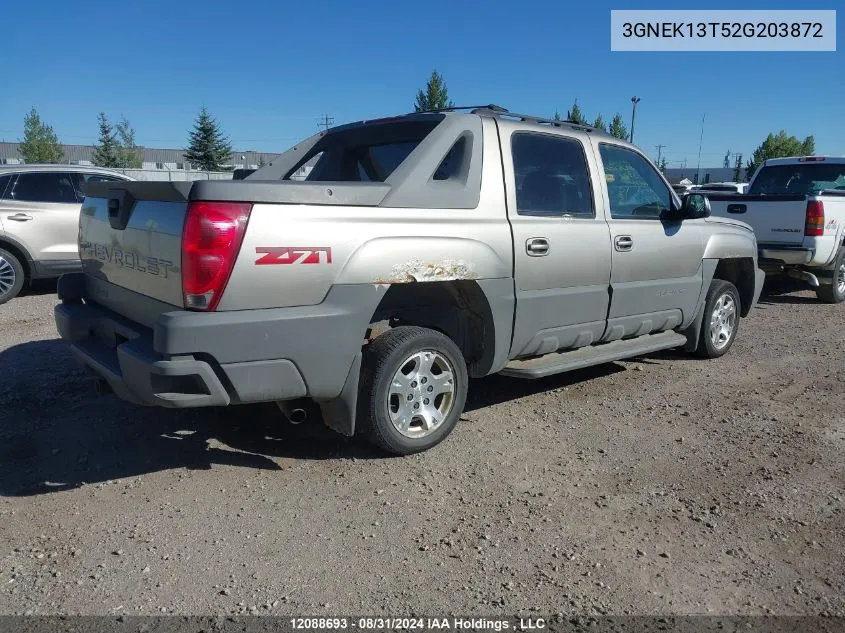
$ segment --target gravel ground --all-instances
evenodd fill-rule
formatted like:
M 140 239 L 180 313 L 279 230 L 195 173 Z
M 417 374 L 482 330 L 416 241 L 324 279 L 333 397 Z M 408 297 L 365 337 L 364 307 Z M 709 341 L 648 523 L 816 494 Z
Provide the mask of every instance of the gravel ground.
M 534 382 L 493 377 L 473 382 L 466 414 L 448 440 L 427 454 L 390 459 L 312 423 L 294 427 L 281 422 L 272 406 L 179 412 L 141 408 L 97 395 L 57 337 L 52 319 L 54 288 L 45 287 L 0 308 L 0 614 L 408 614 L 546 615 L 553 614 L 845 614 L 845 346 L 843 306 L 820 305 L 809 291 L 779 287 L 742 323 L 736 346 L 721 360 L 701 361 L 671 352 Z

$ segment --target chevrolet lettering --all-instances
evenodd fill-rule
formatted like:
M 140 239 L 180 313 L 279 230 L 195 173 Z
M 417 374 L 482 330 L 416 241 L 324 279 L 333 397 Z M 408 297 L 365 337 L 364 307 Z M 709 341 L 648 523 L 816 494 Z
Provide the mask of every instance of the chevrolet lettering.
M 149 274 L 166 278 L 169 270 L 173 265 L 172 261 L 151 256 L 139 256 L 137 252 L 123 250 L 116 247 L 110 247 L 104 244 L 85 242 L 80 245 L 82 251 L 88 256 L 103 262 L 109 263 Z

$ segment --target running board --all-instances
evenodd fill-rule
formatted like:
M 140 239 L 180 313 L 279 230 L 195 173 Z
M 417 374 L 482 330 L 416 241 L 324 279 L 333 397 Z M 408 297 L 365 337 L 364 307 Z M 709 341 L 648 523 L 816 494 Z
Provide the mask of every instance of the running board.
M 554 353 L 531 359 L 511 361 L 499 372 L 503 375 L 531 379 L 540 379 L 551 375 L 651 353 L 663 350 L 685 346 L 688 337 L 672 331 L 651 335 L 646 335 L 631 339 L 619 340 L 604 344 L 584 347 L 566 352 Z

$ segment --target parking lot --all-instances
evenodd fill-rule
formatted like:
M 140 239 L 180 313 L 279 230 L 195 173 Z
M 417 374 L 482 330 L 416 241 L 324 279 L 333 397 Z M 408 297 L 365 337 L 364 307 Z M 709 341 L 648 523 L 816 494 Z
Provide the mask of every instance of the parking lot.
M 72 366 L 52 320 L 55 287 L 48 284 L 0 309 L 0 613 L 71 614 L 249 613 L 296 614 L 655 614 L 845 614 L 845 343 L 843 306 L 820 304 L 811 292 L 787 286 L 769 287 L 751 317 L 743 320 L 732 352 L 718 361 L 701 361 L 673 352 L 531 382 L 492 377 L 472 383 L 466 412 L 450 439 L 429 452 L 407 458 L 389 458 L 311 423 L 290 427 L 272 406 L 179 412 L 147 409 L 95 394 L 88 379 Z

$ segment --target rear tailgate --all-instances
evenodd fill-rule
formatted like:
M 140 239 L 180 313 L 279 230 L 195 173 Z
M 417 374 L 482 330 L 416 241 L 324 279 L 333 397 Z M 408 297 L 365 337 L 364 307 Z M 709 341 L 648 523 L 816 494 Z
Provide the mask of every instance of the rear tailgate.
M 85 196 L 80 215 L 79 242 L 83 271 L 89 278 L 126 289 L 168 305 L 181 308 L 183 304 L 181 281 L 181 238 L 192 182 L 128 182 L 123 183 L 93 183 L 85 186 Z
M 246 211 L 242 224 L 246 224 L 253 204 L 274 205 L 377 206 L 391 189 L 386 183 L 312 183 L 292 181 L 218 180 L 219 181 L 99 183 L 87 185 L 80 215 L 79 243 L 88 296 L 129 319 L 151 326 L 162 312 L 180 308 L 202 296 L 193 294 L 193 280 L 211 270 L 218 270 L 217 279 L 223 278 L 222 285 L 216 287 L 205 309 L 215 309 L 237 254 L 236 249 L 227 257 L 225 266 L 215 265 L 216 255 L 195 254 L 185 260 L 183 250 L 183 232 L 189 220 L 190 210 L 199 207 L 236 207 Z M 217 220 L 200 220 L 204 231 L 220 227 Z M 186 273 L 182 263 L 186 261 L 194 266 Z M 203 305 L 192 303 L 191 309 L 204 309 Z M 238 249 L 240 238 L 233 240 L 233 248 Z
M 805 195 L 754 195 L 732 194 L 710 194 L 705 192 L 710 201 L 712 216 L 724 217 L 742 221 L 750 225 L 754 230 L 758 243 L 765 244 L 802 245 L 804 237 L 807 204 Z

